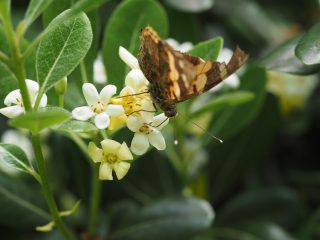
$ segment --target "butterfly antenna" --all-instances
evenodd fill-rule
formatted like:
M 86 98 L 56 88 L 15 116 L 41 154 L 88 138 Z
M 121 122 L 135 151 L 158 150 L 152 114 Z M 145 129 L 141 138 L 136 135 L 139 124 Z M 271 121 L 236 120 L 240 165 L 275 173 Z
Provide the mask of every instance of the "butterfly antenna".
M 150 91 L 149 90 L 142 92 L 128 95 L 122 96 L 118 96 L 114 98 L 122 98 L 134 96 L 140 95 L 148 93 L 150 93 Z

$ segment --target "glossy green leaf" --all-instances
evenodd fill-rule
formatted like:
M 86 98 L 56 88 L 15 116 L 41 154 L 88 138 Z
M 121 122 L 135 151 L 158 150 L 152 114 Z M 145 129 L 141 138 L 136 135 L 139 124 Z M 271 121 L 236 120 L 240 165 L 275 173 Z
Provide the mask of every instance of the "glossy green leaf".
M 297 57 L 301 59 L 302 62 L 308 65 L 315 64 L 320 64 L 320 23 L 317 23 L 301 38 L 295 50 L 295 53 Z
M 73 120 L 69 120 L 71 121 L 67 121 L 54 128 L 54 130 L 62 132 L 73 133 L 75 132 L 78 133 L 86 132 L 97 131 L 97 128 L 92 123 L 88 122 Z
M 35 186 L 31 185 L 26 185 L 26 183 L 16 178 L 10 178 L 0 173 L 0 205 L 2 206 L 0 209 L 0 224 L 3 226 L 15 227 L 13 228 L 18 229 L 30 228 L 34 229 L 35 226 L 43 224 L 51 220 L 51 217 L 45 209 L 45 203 L 43 195 L 39 192 Z
M 127 226 L 124 226 L 111 234 L 110 239 L 117 240 L 123 239 L 130 240 L 147 239 L 160 240 L 164 239 L 171 240 L 187 239 L 208 228 L 214 219 L 214 213 L 209 203 L 203 200 L 192 198 L 173 198 L 169 199 L 166 199 L 155 202 L 143 208 L 139 211 L 133 214 L 130 222 L 127 222 Z
M 288 227 L 294 227 L 302 219 L 303 207 L 303 203 L 296 191 L 285 188 L 270 188 L 268 189 L 255 190 L 243 193 L 239 196 L 234 198 L 224 206 L 219 213 L 218 224 L 223 225 L 227 224 L 235 226 L 247 222 L 273 222 Z
M 239 90 L 243 91 L 247 91 L 251 92 L 255 94 L 254 100 L 248 102 L 238 106 L 233 106 L 225 109 L 217 113 L 214 117 L 212 121 L 212 127 L 210 131 L 211 132 L 223 139 L 227 139 L 234 135 L 249 124 L 256 117 L 260 110 L 263 105 L 265 97 L 265 87 L 267 79 L 265 70 L 263 68 L 256 66 L 250 66 L 247 70 L 241 77 L 241 81 Z
M 194 46 L 189 52 L 192 55 L 200 57 L 206 60 L 216 61 L 217 57 L 218 58 L 221 48 L 222 50 L 223 44 L 223 40 L 221 37 L 217 37 L 203 42 L 201 42 Z
M 171 6 L 181 11 L 196 13 L 202 12 L 208 10 L 213 7 L 215 1 L 213 0 L 200 0 L 194 1 L 176 0 L 165 0 L 165 2 L 169 4 Z
M 35 19 L 51 4 L 53 0 L 31 0 L 29 4 L 26 12 L 24 21 L 25 21 L 26 26 L 28 26 L 33 23 Z
M 29 160 L 23 150 L 17 146 L 12 144 L 8 144 L 0 143 L 0 161 L 1 161 L 7 166 L 14 169 L 28 173 L 32 171 Z
M 166 37 L 168 29 L 167 17 L 163 8 L 155 0 L 130 0 L 126 1 L 123 1 L 115 10 L 109 20 L 105 32 L 103 43 L 103 56 L 106 66 L 108 77 L 108 82 L 113 84 L 118 87 L 122 87 L 124 83 L 125 75 L 128 72 L 129 68 L 120 58 L 118 53 L 120 45 L 125 48 L 135 56 L 137 55 L 140 44 L 139 38 L 140 30 L 149 25 L 155 29 L 161 37 Z
M 318 72 L 320 69 L 320 64 L 310 66 L 303 64 L 300 59 L 296 57 L 295 52 L 296 47 L 302 38 L 302 34 L 301 34 L 287 41 L 276 48 L 264 57 L 260 62 L 263 65 L 268 69 L 283 72 L 297 74 L 312 74 Z
M 61 108 L 55 107 L 49 107 L 44 109 L 40 109 L 36 112 L 28 112 L 25 114 L 15 118 L 10 121 L 10 124 L 15 127 L 28 129 L 34 133 L 38 133 L 39 132 L 43 129 L 48 128 L 57 124 L 61 123 L 65 121 L 71 117 L 69 112 Z
M 8 93 L 12 91 L 13 90 L 18 88 L 18 83 L 16 78 L 9 68 L 4 64 L 5 63 L 0 62 L 0 74 L 1 78 L 0 83 L 0 107 L 3 107 L 4 105 L 4 99 Z
M 90 22 L 87 16 L 83 12 L 75 17 L 65 21 L 58 26 L 55 30 L 50 32 L 41 42 L 38 48 L 36 60 L 37 78 L 41 88 L 41 93 L 49 89 L 59 80 L 71 73 L 74 68 L 78 65 L 81 60 L 86 54 L 90 47 L 92 40 L 92 31 Z M 52 21 L 52 22 L 49 26 L 52 24 L 69 12 L 65 11 Z
M 207 112 L 212 112 L 228 107 L 245 103 L 254 99 L 254 93 L 247 91 L 237 91 L 235 92 L 227 93 L 217 97 L 203 105 L 198 109 L 193 110 L 193 111 L 189 116 L 190 118 L 194 118 L 199 116 Z

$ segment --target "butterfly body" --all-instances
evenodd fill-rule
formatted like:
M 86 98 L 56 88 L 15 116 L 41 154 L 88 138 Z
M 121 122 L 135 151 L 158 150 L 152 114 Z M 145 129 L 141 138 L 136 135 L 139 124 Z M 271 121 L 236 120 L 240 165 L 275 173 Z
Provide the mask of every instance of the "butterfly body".
M 237 48 L 233 56 L 228 64 L 217 62 L 205 61 L 200 58 L 174 50 L 168 43 L 161 39 L 151 27 L 147 27 L 142 30 L 140 37 L 141 45 L 138 58 L 140 67 L 149 82 L 149 90 L 153 100 L 164 112 L 167 117 L 174 117 L 177 113 L 176 108 L 176 104 L 191 98 L 191 97 L 199 95 L 215 86 L 233 73 L 244 64 L 248 57 L 240 48 Z

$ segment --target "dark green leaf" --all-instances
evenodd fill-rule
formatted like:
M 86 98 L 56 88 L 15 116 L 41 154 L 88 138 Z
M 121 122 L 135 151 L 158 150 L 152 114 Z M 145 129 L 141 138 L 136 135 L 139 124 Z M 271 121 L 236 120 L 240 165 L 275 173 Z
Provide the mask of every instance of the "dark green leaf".
M 1 161 L 9 167 L 18 170 L 23 171 L 28 173 L 32 170 L 31 169 L 30 163 L 26 155 L 22 149 L 17 146 L 12 144 L 8 144 L 0 143 L 0 161 Z
M 60 24 L 55 30 L 50 32 L 41 42 L 38 49 L 36 61 L 37 79 L 41 86 L 41 93 L 49 89 L 59 80 L 71 73 L 74 68 L 78 65 L 81 60 L 86 54 L 90 47 L 92 40 L 92 31 L 90 21 L 83 12 L 75 17 L 67 20 Z M 69 12 L 67 10 L 54 19 L 50 25 L 55 23 L 60 18 Z
M 34 229 L 35 226 L 44 224 L 51 220 L 50 216 L 44 209 L 45 204 L 43 196 L 41 195 L 39 191 L 36 191 L 34 186 L 29 186 L 20 180 L 16 178 L 10 178 L 0 173 L 0 205 L 2 206 L 0 209 L 0 224 L 6 226 L 23 229 L 24 228 L 30 228 Z
M 189 52 L 192 55 L 200 57 L 206 60 L 216 61 L 216 59 L 217 59 L 221 49 L 222 49 L 223 43 L 223 39 L 220 37 L 218 37 L 213 39 L 202 42 L 199 43 L 192 48 Z
M 217 97 L 203 105 L 199 109 L 195 109 L 189 116 L 190 118 L 194 118 L 199 116 L 207 112 L 213 112 L 219 110 L 223 108 L 241 104 L 245 103 L 254 99 L 254 93 L 247 91 L 237 91 L 235 92 L 227 93 Z
M 31 0 L 28 6 L 28 8 L 26 12 L 24 21 L 25 21 L 26 26 L 29 26 L 51 3 L 54 0 Z
M 181 11 L 196 13 L 208 10 L 213 7 L 214 3 L 214 0 L 200 0 L 194 1 L 176 0 L 165 0 L 168 4 L 177 9 Z
M 187 239 L 193 236 L 197 233 L 209 227 L 214 218 L 214 213 L 210 205 L 203 200 L 192 198 L 175 198 L 171 199 L 167 199 L 159 201 L 149 205 L 132 215 L 131 224 L 129 223 L 127 227 L 124 227 L 111 234 L 110 239 L 118 239 L 135 240 L 145 239 L 160 240 L 164 239 L 171 240 Z
M 315 64 L 320 64 L 320 23 L 317 23 L 301 38 L 295 50 L 296 56 L 301 59 L 302 62 L 308 65 Z
M 108 77 L 108 82 L 113 84 L 118 87 L 122 87 L 124 82 L 125 76 L 129 69 L 121 60 L 118 54 L 119 48 L 121 46 L 125 48 L 134 55 L 136 56 L 140 45 L 139 42 L 139 35 L 141 29 L 149 25 L 155 29 L 161 37 L 166 37 L 168 29 L 166 13 L 162 7 L 154 0 L 128 0 L 119 5 L 110 18 L 107 26 L 105 32 L 103 44 L 103 55 L 106 66 Z
M 42 129 L 51 127 L 64 121 L 70 118 L 70 113 L 67 111 L 61 108 L 55 107 L 49 107 L 44 109 L 40 109 L 36 112 L 28 112 L 25 114 L 11 120 L 10 123 L 12 126 L 20 128 L 24 128 L 28 129 L 34 133 L 39 133 Z
M 241 81 L 239 90 L 253 92 L 255 96 L 254 100 L 243 104 L 239 106 L 233 106 L 223 110 L 217 113 L 214 117 L 212 121 L 213 126 L 210 132 L 212 132 L 224 139 L 226 139 L 234 135 L 249 124 L 256 116 L 259 112 L 263 104 L 265 97 L 266 73 L 264 69 L 260 67 L 254 66 L 250 66 L 241 78 Z
M 295 49 L 297 45 L 300 41 L 302 37 L 301 34 L 293 38 L 282 44 L 272 51 L 259 62 L 267 68 L 267 69 L 296 74 L 310 74 L 318 72 L 320 68 L 320 64 L 311 66 L 306 65 L 299 59 L 295 56 Z
M 1 99 L 0 103 L 0 107 L 2 107 L 4 106 L 4 102 L 3 101 L 7 94 L 11 91 L 18 88 L 18 83 L 16 78 L 14 75 L 11 71 L 4 63 L 0 62 L 0 74 L 1 78 L 0 85 L 0 99 Z
M 92 123 L 88 122 L 73 120 L 69 120 L 71 121 L 67 121 L 59 125 L 58 127 L 54 128 L 54 130 L 62 132 L 72 133 L 73 132 L 80 133 L 84 132 L 97 131 L 97 129 Z

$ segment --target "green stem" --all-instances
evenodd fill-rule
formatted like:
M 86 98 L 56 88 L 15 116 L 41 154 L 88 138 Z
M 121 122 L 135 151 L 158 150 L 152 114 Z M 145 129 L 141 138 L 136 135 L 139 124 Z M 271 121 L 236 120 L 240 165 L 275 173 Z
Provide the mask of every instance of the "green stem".
M 37 133 L 32 136 L 32 142 L 36 160 L 40 177 L 41 178 L 42 188 L 44 192 L 45 197 L 54 221 L 56 225 L 62 233 L 67 240 L 74 240 L 76 239 L 72 232 L 67 228 L 65 224 L 61 218 L 55 201 L 50 187 L 48 181 L 47 169 L 46 168 L 44 159 L 40 143 L 40 137 Z
M 59 101 L 59 107 L 64 108 L 64 94 L 60 94 L 58 95 Z
M 82 82 L 85 83 L 89 82 L 88 79 L 86 68 L 84 62 L 84 60 L 81 60 L 80 63 L 80 69 L 82 78 Z
M 96 235 L 97 223 L 98 219 L 100 202 L 101 198 L 101 186 L 102 186 L 101 182 L 98 177 L 99 173 L 99 165 L 92 165 L 92 174 L 91 193 L 90 207 L 89 218 L 89 234 L 90 236 L 94 236 Z
M 1 61 L 7 64 L 8 66 L 10 63 L 10 59 L 9 58 L 4 52 L 0 51 L 0 61 Z

